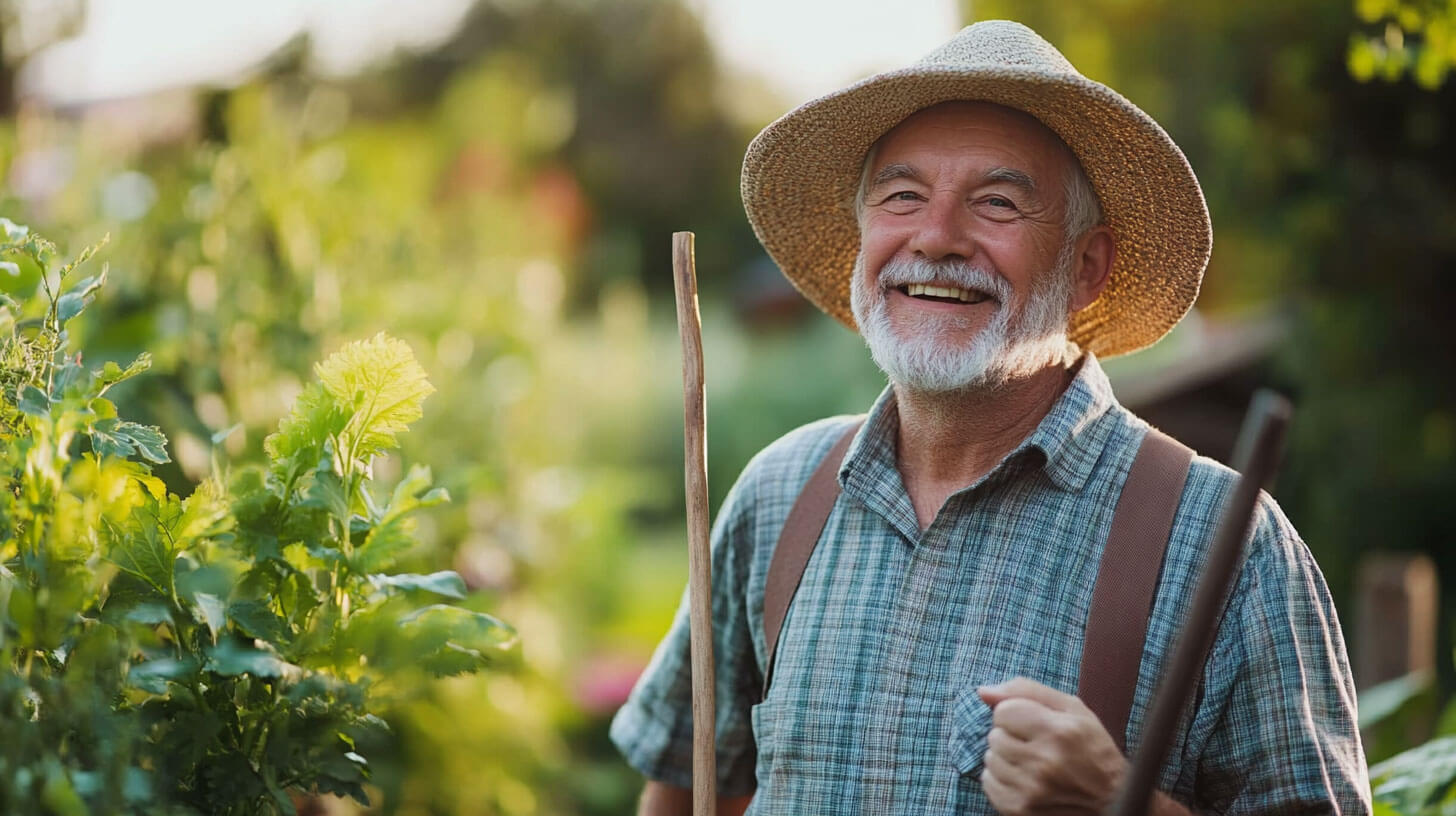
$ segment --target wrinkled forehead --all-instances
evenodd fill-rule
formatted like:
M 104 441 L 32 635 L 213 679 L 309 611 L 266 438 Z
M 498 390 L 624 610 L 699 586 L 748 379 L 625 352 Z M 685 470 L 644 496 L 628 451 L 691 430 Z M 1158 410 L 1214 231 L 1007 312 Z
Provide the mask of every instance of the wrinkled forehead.
M 908 116 L 878 139 L 868 152 L 866 171 L 873 172 L 880 165 L 897 158 L 896 154 L 903 150 L 955 150 L 978 146 L 1000 149 L 1021 156 L 1024 163 L 1035 165 L 1055 174 L 1055 178 L 1064 179 L 1072 167 L 1080 166 L 1073 152 L 1058 135 L 1036 118 L 1023 111 L 993 103 L 980 101 L 952 101 L 924 108 Z

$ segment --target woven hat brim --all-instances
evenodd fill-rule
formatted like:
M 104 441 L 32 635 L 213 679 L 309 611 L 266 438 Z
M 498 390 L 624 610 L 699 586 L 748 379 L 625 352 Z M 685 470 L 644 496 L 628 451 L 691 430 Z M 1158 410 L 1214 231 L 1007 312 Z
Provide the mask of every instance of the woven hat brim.
M 811 302 L 850 328 L 856 328 L 850 309 L 850 279 L 860 239 L 854 204 L 865 155 L 877 139 L 915 111 L 949 100 L 987 101 L 1028 112 L 1060 136 L 1079 159 L 1102 205 L 1105 222 L 1115 234 L 1116 258 L 1106 288 L 1093 304 L 1071 316 L 1069 338 L 1103 358 L 1136 351 L 1156 342 L 1179 321 L 1195 301 L 1212 246 L 1212 229 L 1201 189 L 1184 155 L 1156 122 L 1114 90 L 1078 75 L 1017 67 L 970 69 L 922 65 L 881 74 L 801 106 L 764 129 L 749 146 L 740 183 L 745 209 L 759 240 L 787 277 Z

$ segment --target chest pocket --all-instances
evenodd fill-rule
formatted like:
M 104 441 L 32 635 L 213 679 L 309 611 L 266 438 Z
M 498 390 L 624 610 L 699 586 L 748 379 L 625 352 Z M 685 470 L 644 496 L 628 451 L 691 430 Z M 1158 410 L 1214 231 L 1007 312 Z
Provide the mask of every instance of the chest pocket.
M 991 727 L 992 711 L 977 695 L 975 686 L 971 685 L 959 693 L 951 708 L 948 754 L 951 762 L 959 775 L 979 775 L 987 748 L 987 735 Z

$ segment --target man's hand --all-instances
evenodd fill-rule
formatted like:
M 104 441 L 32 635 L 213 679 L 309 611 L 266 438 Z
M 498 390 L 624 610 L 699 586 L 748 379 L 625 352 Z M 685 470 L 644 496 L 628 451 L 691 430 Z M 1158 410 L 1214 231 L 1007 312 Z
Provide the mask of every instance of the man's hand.
M 1080 699 L 1020 676 L 1004 683 L 978 688 L 978 694 L 994 711 L 981 781 L 992 806 L 1003 816 L 1076 812 L 1101 812 L 1113 799 L 1129 765 L 1102 724 Z

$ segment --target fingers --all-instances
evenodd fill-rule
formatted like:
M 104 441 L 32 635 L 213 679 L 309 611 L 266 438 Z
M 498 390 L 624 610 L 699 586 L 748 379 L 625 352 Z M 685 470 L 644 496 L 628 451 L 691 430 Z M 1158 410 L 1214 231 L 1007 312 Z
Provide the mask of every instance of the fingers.
M 1026 802 L 1020 792 L 1010 786 L 987 764 L 981 775 L 980 779 L 983 790 L 994 809 L 1000 814 L 1019 814 L 1025 810 Z
M 1031 740 L 1039 736 L 1051 733 L 1061 726 L 1061 721 L 1066 715 L 1031 700 L 1020 698 L 1011 698 L 997 705 L 994 709 L 992 719 L 993 727 L 1000 728 L 1010 736 L 1020 740 Z
M 1012 766 L 1020 765 L 1029 761 L 1034 755 L 1033 749 L 1026 740 L 1011 735 L 1005 728 L 993 727 L 987 735 L 987 744 L 986 763 L 990 766 L 992 756 Z
M 1073 695 L 1062 692 L 1045 685 L 1024 677 L 1016 677 L 1010 680 L 997 684 L 978 687 L 977 691 L 982 700 L 994 708 L 1007 699 L 1018 698 L 1025 698 L 1057 711 L 1076 711 L 1085 707 L 1081 700 Z

